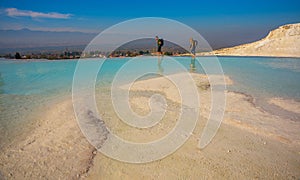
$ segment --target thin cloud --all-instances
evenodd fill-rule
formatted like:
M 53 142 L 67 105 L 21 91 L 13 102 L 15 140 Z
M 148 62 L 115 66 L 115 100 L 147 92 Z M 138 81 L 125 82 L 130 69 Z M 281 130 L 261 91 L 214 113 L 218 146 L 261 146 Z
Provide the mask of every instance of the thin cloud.
M 28 10 L 21 10 L 14 8 L 6 8 L 5 11 L 7 14 L 7 16 L 14 17 L 22 16 L 24 17 L 41 18 L 45 18 L 62 19 L 67 19 L 71 17 L 73 15 L 69 14 L 64 14 L 53 12 L 48 13 L 36 12 Z

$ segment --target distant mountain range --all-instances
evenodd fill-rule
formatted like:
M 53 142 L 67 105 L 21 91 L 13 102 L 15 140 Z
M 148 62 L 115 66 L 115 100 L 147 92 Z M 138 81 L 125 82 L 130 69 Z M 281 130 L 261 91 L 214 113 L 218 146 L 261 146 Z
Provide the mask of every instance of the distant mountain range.
M 154 38 L 147 38 L 143 39 L 140 39 L 129 42 L 125 44 L 124 44 L 115 50 L 116 51 L 120 51 L 124 52 L 129 51 L 143 51 L 156 52 L 156 42 Z M 166 40 L 164 40 L 164 45 L 162 50 L 165 52 L 174 52 L 187 53 L 187 50 L 186 50 L 178 45 Z
M 73 51 L 82 51 L 91 40 L 99 34 L 97 33 L 69 32 L 40 31 L 35 31 L 27 29 L 22 29 L 20 30 L 0 30 L 0 54 L 3 54 L 19 52 L 22 54 L 30 53 L 51 52 L 63 51 L 67 49 Z M 134 51 L 147 50 L 151 52 L 157 47 L 154 38 L 152 39 L 147 38 L 149 39 L 135 40 L 125 44 L 118 48 L 117 51 Z M 174 51 L 185 52 L 185 50 L 177 45 L 165 40 L 164 51 Z
M 71 51 L 82 51 L 91 40 L 99 34 L 97 33 L 73 32 L 67 31 L 63 32 L 49 31 L 42 31 L 26 29 L 21 29 L 19 30 L 0 30 L 0 55 L 8 54 L 9 53 L 14 54 L 19 51 L 22 54 L 30 53 L 51 52 L 61 52 L 67 49 Z M 247 36 L 242 33 L 235 33 L 233 37 L 232 34 L 225 36 L 226 32 L 219 31 L 215 30 L 215 33 L 209 33 L 203 30 L 203 35 L 210 44 L 213 49 L 219 49 L 223 47 L 228 47 L 246 43 L 255 41 L 263 37 L 264 33 L 260 34 L 248 35 Z M 145 39 L 131 42 L 119 48 L 118 50 L 129 50 L 133 51 L 148 50 L 151 52 L 155 50 L 156 46 L 154 39 Z M 292 37 L 289 39 L 283 36 L 281 41 L 275 40 L 268 36 L 263 43 L 260 40 L 260 44 L 265 44 L 252 52 L 255 54 L 258 50 L 263 56 L 266 47 L 271 47 L 269 48 L 272 52 L 276 45 L 280 46 L 283 40 L 288 48 L 291 48 L 292 44 L 288 44 Z M 242 45 L 232 48 L 215 51 L 215 53 L 222 55 L 223 54 L 230 54 L 234 55 L 243 54 L 251 54 L 250 45 Z M 176 45 L 167 41 L 166 42 L 163 51 L 177 51 L 182 52 L 183 49 Z M 258 45 L 254 44 L 252 45 L 258 48 Z M 272 42 L 273 46 L 268 45 Z
M 95 33 L 70 32 L 39 31 L 35 31 L 27 29 L 23 29 L 19 30 L 0 30 L 0 53 L 6 53 L 18 51 L 29 51 L 52 50 L 61 50 L 67 48 L 65 47 L 72 48 L 77 48 L 81 49 L 87 45 L 97 34 Z

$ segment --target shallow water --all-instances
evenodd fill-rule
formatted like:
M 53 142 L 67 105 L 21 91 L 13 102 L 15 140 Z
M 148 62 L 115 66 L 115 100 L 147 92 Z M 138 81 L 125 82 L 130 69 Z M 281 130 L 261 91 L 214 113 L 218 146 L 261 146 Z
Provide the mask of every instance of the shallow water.
M 71 98 L 72 85 L 73 77 L 77 62 L 77 60 L 59 60 L 55 61 L 41 60 L 20 61 L 16 60 L 2 60 L 0 62 L 0 121 L 0 148 L 16 137 L 21 135 L 23 131 L 28 130 L 27 126 L 32 123 L 33 115 L 42 107 L 50 104 L 67 96 Z M 300 100 L 300 58 L 276 58 L 254 57 L 219 57 L 224 73 L 234 81 L 234 85 L 226 87 L 228 90 L 240 92 L 248 94 L 254 97 L 261 106 L 267 106 L 265 99 L 277 97 Z M 169 74 L 176 73 L 177 69 L 164 57 L 159 64 L 156 58 L 152 57 L 142 57 L 132 68 L 127 70 L 130 72 L 141 70 L 146 67 L 152 66 L 156 68 L 156 72 L 144 75 L 142 78 L 149 78 L 164 74 Z M 99 59 L 97 61 L 103 61 L 103 65 L 98 76 L 96 86 L 99 87 L 105 87 L 110 85 L 116 72 L 127 62 L 131 59 L 128 58 L 116 58 L 107 60 Z M 196 61 L 191 71 L 201 73 L 205 73 L 199 64 L 208 62 L 211 57 L 200 57 L 198 62 Z M 181 64 L 190 71 L 191 57 L 175 57 L 174 59 Z M 125 82 L 128 77 L 123 77 Z M 95 61 L 95 59 L 86 61 Z

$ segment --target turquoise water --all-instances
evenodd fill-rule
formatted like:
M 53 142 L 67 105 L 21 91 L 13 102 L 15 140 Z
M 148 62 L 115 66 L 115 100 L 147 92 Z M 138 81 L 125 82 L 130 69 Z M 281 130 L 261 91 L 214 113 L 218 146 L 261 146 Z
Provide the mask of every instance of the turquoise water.
M 234 80 L 234 85 L 227 89 L 246 93 L 254 96 L 258 96 L 292 98 L 300 101 L 300 58 L 276 58 L 254 57 L 218 57 L 223 69 L 224 74 L 228 76 Z M 71 91 L 73 76 L 77 61 L 64 60 L 50 61 L 45 60 L 27 61 L 5 60 L 0 60 L 0 94 L 17 94 L 21 95 L 42 94 L 52 94 L 63 91 Z M 114 75 L 129 59 L 125 58 L 119 59 L 118 58 L 106 60 L 101 71 L 101 76 L 97 79 L 103 83 L 110 83 Z M 174 57 L 189 70 L 191 61 L 190 57 Z M 173 73 L 169 69 L 173 68 L 169 66 L 167 61 L 162 60 L 161 67 L 163 71 L 168 71 L 168 73 Z M 204 73 L 200 64 L 196 63 L 196 72 Z M 208 61 L 210 57 L 201 57 L 199 61 Z M 143 68 L 144 63 L 139 63 L 136 68 Z M 158 64 L 154 60 L 152 64 Z
M 234 82 L 234 85 L 226 87 L 228 90 L 240 92 L 248 94 L 253 96 L 257 98 L 262 98 L 279 97 L 300 100 L 300 58 L 279 58 L 257 57 L 218 57 L 223 69 L 225 75 L 229 76 Z M 196 64 L 197 72 L 203 73 L 200 64 Z M 181 61 L 188 67 L 188 58 L 181 58 L 185 60 Z M 204 61 L 209 60 L 209 57 L 201 57 L 199 61 Z
M 22 128 L 26 124 L 30 123 L 31 116 L 37 108 L 54 100 L 58 100 L 66 96 L 71 96 L 73 76 L 77 62 L 77 60 L 59 60 L 55 61 L 41 60 L 21 61 L 0 59 L 0 122 L 0 148 L 4 143 L 4 141 L 18 135 Z M 248 94 L 261 101 L 274 97 L 280 97 L 290 99 L 300 100 L 300 58 L 276 58 L 254 57 L 219 57 L 224 73 L 234 81 L 234 85 L 228 86 L 228 90 L 240 92 Z M 97 86 L 109 86 L 112 81 L 114 75 L 130 58 L 121 58 L 107 59 L 104 63 L 97 81 Z M 169 74 L 176 73 L 176 68 L 172 67 L 168 61 L 163 59 L 159 65 L 156 58 L 143 57 L 136 65 L 136 70 L 148 66 L 154 65 L 157 69 L 157 73 L 162 74 L 168 73 Z M 189 70 L 191 62 L 191 57 L 175 57 L 176 60 Z M 203 73 L 203 70 L 198 62 L 196 62 L 194 72 Z M 210 57 L 201 57 L 199 62 L 205 62 L 209 61 Z M 153 74 L 146 77 L 158 76 Z M 102 58 L 97 60 L 104 61 Z M 135 72 L 135 69 L 130 70 Z

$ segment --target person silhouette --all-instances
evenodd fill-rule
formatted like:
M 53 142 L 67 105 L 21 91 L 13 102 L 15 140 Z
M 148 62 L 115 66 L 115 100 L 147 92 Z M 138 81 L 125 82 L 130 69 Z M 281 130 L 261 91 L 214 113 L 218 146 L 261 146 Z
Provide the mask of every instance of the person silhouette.
M 163 54 L 161 49 L 164 44 L 164 40 L 163 39 L 158 37 L 157 35 L 155 38 L 157 45 L 157 53 L 158 55 L 162 55 Z

